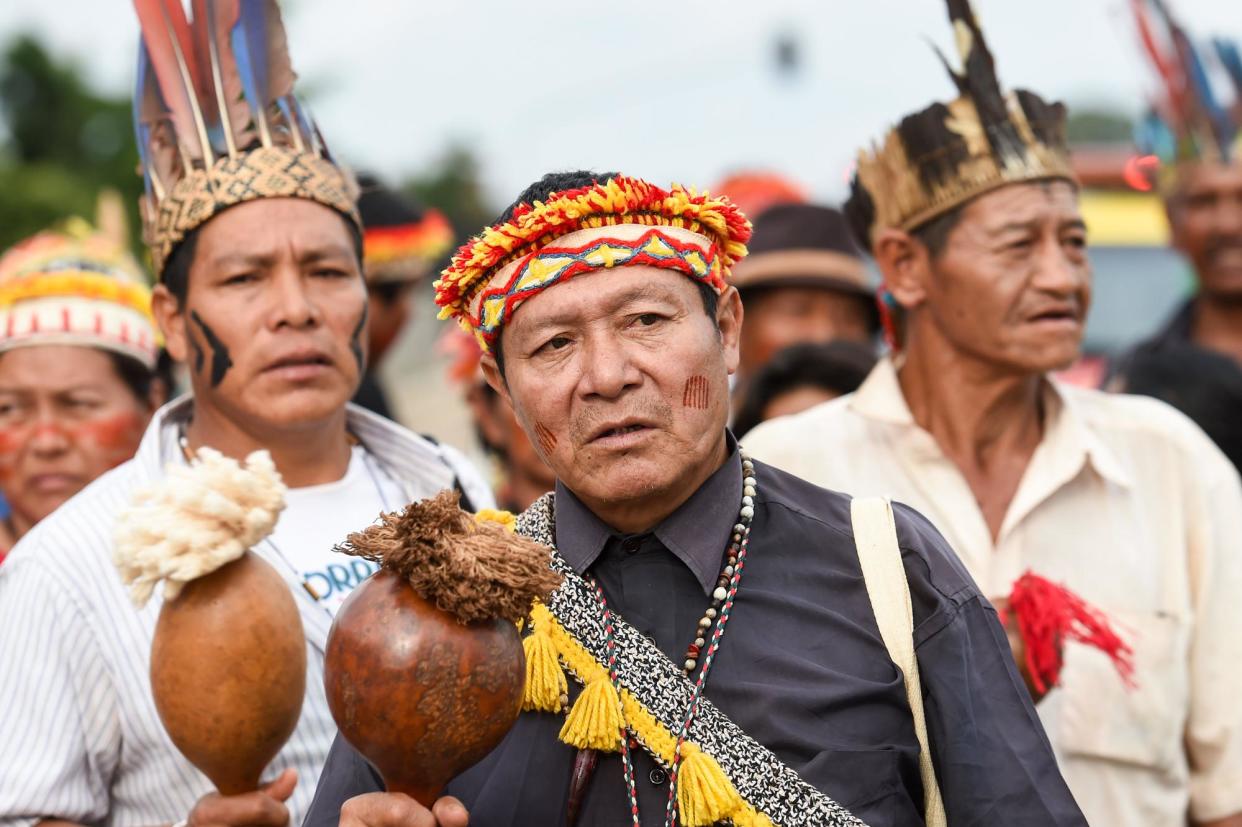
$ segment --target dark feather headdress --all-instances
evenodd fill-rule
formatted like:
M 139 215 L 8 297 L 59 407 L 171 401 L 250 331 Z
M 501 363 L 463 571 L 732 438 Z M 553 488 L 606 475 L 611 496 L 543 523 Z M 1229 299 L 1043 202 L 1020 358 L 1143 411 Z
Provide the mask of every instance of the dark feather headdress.
M 246 201 L 268 197 L 301 197 L 333 207 L 357 224 L 356 191 L 349 176 L 334 164 L 317 128 L 293 92 L 295 78 L 277 0 L 192 0 L 193 19 L 188 19 L 181 0 L 133 0 L 142 31 L 134 101 L 134 122 L 145 185 L 142 207 L 145 239 L 151 250 L 156 271 L 160 273 L 171 252 L 186 235 L 224 208 Z
M 1136 135 L 1141 151 L 1157 156 L 1166 170 L 1183 161 L 1233 162 L 1242 150 L 1242 59 L 1235 41 L 1214 39 L 1211 51 L 1197 47 L 1164 0 L 1131 0 L 1131 6 L 1143 51 L 1159 79 L 1160 88 L 1153 101 L 1152 109 L 1140 122 Z M 1211 71 L 1217 67 L 1231 80 L 1233 101 L 1227 104 L 1213 83 Z
M 967 201 L 1006 184 L 1053 178 L 1074 179 L 1065 138 L 1065 107 L 1059 103 L 1049 104 L 1033 93 L 1021 89 L 1007 95 L 999 84 L 992 54 L 968 0 L 946 0 L 962 68 L 956 70 L 940 55 L 960 95 L 949 103 L 937 103 L 904 118 L 880 143 L 861 151 L 848 209 L 856 229 L 868 237 L 879 227 L 913 230 Z

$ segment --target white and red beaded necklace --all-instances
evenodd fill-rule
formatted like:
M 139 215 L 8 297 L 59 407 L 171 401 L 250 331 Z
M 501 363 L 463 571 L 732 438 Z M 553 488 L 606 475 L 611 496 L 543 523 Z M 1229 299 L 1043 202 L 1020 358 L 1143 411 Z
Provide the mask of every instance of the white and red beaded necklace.
M 724 564 L 712 595 L 712 601 L 698 622 L 693 642 L 687 649 L 683 669 L 688 678 L 699 668 L 689 705 L 678 733 L 674 755 L 668 775 L 670 789 L 666 808 L 665 827 L 675 827 L 679 815 L 677 806 L 678 772 L 683 746 L 699 706 L 699 701 L 733 606 L 744 566 L 753 516 L 757 484 L 753 462 L 738 445 L 742 463 L 743 491 L 738 522 L 734 525 Z M 602 590 L 594 578 L 588 576 L 603 616 L 608 671 L 610 680 L 619 695 L 621 690 L 616 663 L 616 644 L 611 613 Z M 639 746 L 627 730 L 623 720 L 620 734 L 622 763 L 634 827 L 641 827 L 635 779 L 631 752 Z M 706 635 L 710 628 L 710 641 Z

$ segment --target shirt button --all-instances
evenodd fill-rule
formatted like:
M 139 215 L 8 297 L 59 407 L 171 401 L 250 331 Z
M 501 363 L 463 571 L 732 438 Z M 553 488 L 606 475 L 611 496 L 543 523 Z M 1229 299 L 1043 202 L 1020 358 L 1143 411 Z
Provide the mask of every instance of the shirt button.
M 667 782 L 668 778 L 667 774 L 662 768 L 655 768 L 650 771 L 649 776 L 650 783 L 656 786 L 662 786 Z
M 640 538 L 632 537 L 624 540 L 621 545 L 622 549 L 628 554 L 633 554 L 638 551 L 641 545 Z

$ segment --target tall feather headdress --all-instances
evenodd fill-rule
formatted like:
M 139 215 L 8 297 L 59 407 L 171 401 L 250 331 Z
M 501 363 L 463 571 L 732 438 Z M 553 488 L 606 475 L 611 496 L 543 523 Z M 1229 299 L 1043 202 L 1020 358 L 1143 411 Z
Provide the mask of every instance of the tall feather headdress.
M 179 0 L 133 0 L 142 32 L 134 98 L 134 123 L 145 186 L 142 207 L 144 235 L 159 274 L 178 243 L 216 213 L 235 204 L 266 197 L 303 197 L 336 209 L 360 227 L 352 178 L 335 164 L 314 124 L 294 93 L 294 75 L 277 0 L 192 0 L 192 20 Z
M 1141 151 L 1157 156 L 1165 169 L 1171 169 L 1178 163 L 1186 161 L 1233 162 L 1242 151 L 1242 59 L 1236 41 L 1215 39 L 1210 50 L 1197 46 L 1164 0 L 1131 0 L 1131 6 L 1141 46 L 1159 81 L 1159 90 L 1153 98 L 1151 109 L 1138 125 L 1136 139 Z M 1226 104 L 1222 92 L 1213 81 L 1213 69 L 1218 69 L 1232 81 L 1232 101 Z
M 1025 89 L 1005 94 L 998 80 L 993 59 L 969 0 L 946 0 L 962 68 L 953 70 L 944 56 L 940 57 L 960 95 L 950 103 L 935 103 L 902 119 L 880 142 L 860 152 L 848 211 L 856 228 L 870 236 L 881 227 L 914 230 L 971 199 L 1007 184 L 1054 178 L 1074 180 L 1065 138 L 1065 107 L 1060 103 L 1048 103 Z

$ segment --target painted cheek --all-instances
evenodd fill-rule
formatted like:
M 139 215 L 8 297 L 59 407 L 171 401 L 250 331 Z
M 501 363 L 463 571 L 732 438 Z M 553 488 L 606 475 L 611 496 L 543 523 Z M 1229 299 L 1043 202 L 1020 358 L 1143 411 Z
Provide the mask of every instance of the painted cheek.
M 536 439 L 543 455 L 547 456 L 551 454 L 555 448 L 558 441 L 556 435 L 547 426 L 542 423 L 536 423 L 534 430 Z
M 110 469 L 128 460 L 136 450 L 144 428 L 144 418 L 136 412 L 127 412 L 84 422 L 74 427 L 72 433 L 79 445 L 95 454 L 105 469 Z
M 29 437 L 31 431 L 27 428 L 2 428 L 0 432 L 0 483 L 8 483 L 14 478 L 19 457 L 25 443 Z
M 683 392 L 683 407 L 699 410 L 706 410 L 709 405 L 709 381 L 704 375 L 694 375 L 687 379 Z

